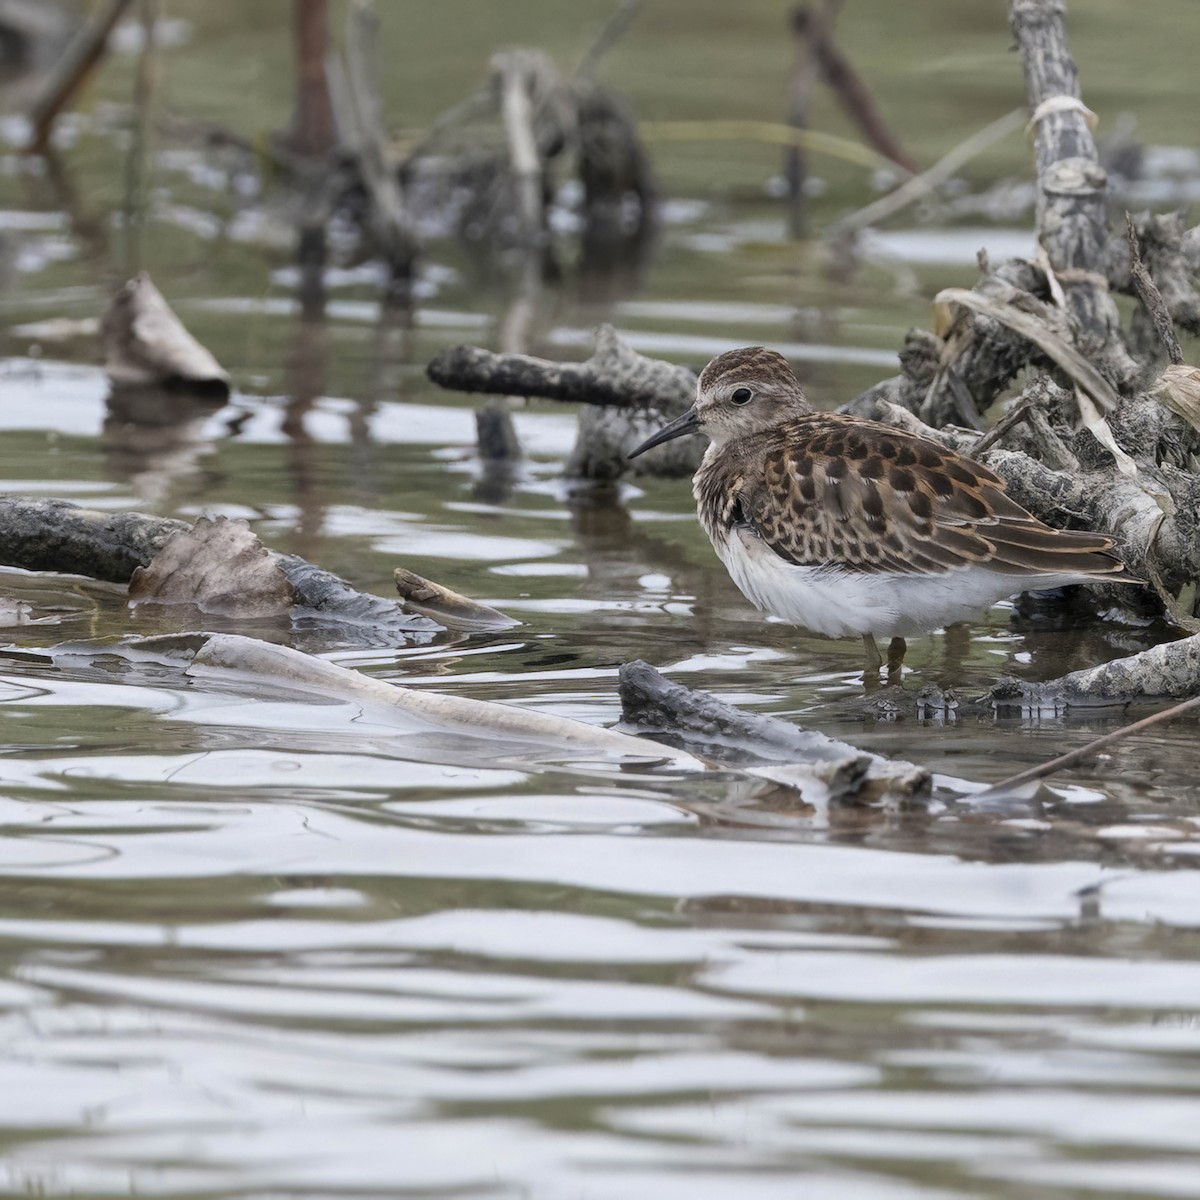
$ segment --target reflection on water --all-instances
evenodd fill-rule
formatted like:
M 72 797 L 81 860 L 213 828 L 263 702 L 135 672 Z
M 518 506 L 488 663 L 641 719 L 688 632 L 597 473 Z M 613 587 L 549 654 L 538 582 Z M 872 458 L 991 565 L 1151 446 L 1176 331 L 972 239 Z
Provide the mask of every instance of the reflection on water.
M 352 708 L 185 681 L 169 660 L 95 655 L 95 642 L 131 629 L 120 590 L 6 574 L 0 584 L 38 622 L 5 630 L 14 649 L 0 653 L 0 875 L 3 1176 L 9 1194 L 599 1196 L 815 1197 L 1190 1195 L 1200 1136 L 1200 907 L 1192 734 L 1182 727 L 1121 746 L 1076 788 L 1013 815 L 937 803 L 927 811 L 797 810 L 759 828 L 724 819 L 714 785 L 489 762 L 448 738 L 411 743 L 368 728 Z M 524 703 L 597 723 L 616 720 L 615 666 L 641 656 L 736 703 L 794 713 L 829 731 L 982 782 L 1091 736 L 1084 725 L 862 723 L 855 647 L 797 636 L 749 611 L 706 552 L 680 483 L 565 503 L 552 472 L 570 444 L 571 424 L 556 410 L 517 414 L 534 455 L 501 505 L 474 492 L 466 410 L 407 407 L 403 364 L 391 358 L 368 405 L 326 400 L 301 380 L 283 407 L 252 408 L 232 438 L 219 417 L 180 408 L 186 446 L 204 446 L 203 469 L 158 495 L 160 507 L 244 506 L 271 542 L 301 537 L 312 556 L 382 590 L 397 558 L 512 610 L 526 623 L 516 630 L 369 651 L 304 635 L 345 664 L 413 685 Z M 115 421 L 88 373 L 49 365 L 19 390 L 53 434 L 12 431 L 6 472 L 47 473 L 60 452 L 89 504 L 144 507 L 149 458 L 111 452 Z M 1003 606 L 975 629 L 913 643 L 913 676 L 980 690 L 1000 672 L 1052 675 L 1080 655 L 1109 656 L 1139 631 L 1086 622 L 1087 642 L 1061 638 L 1027 605 L 1019 625 Z M 437 441 L 436 413 L 460 416 Z
M 940 798 L 926 808 L 738 810 L 724 782 L 507 757 L 458 737 L 389 735 L 353 707 L 184 677 L 169 656 L 97 651 L 125 634 L 175 632 L 178 613 L 129 613 L 121 588 L 0 570 L 0 1191 L 11 1195 L 360 1196 L 728 1200 L 1200 1196 L 1200 844 L 1195 727 L 1182 723 L 1121 744 L 1026 804 L 999 813 Z M 969 278 L 973 254 L 1027 249 L 1015 228 L 881 234 L 873 252 L 904 267 L 905 292 L 894 292 L 892 265 L 827 279 L 807 248 L 785 245 L 778 211 L 756 200 L 667 203 L 654 239 L 629 245 L 604 279 L 594 253 L 552 278 L 489 278 L 452 247 L 434 252 L 412 312 L 379 305 L 370 264 L 340 263 L 300 301 L 303 274 L 280 262 L 291 236 L 262 197 L 241 193 L 196 150 L 163 152 L 161 213 L 147 221 L 145 253 L 186 321 L 246 385 L 226 409 L 176 392 L 108 395 L 88 326 L 110 281 L 103 191 L 87 186 L 88 155 L 111 144 L 83 122 L 85 152 L 48 163 L 45 176 L 0 154 L 0 225 L 11 244 L 0 349 L 0 490 L 187 517 L 218 512 L 250 520 L 264 540 L 386 595 L 397 562 L 519 616 L 521 627 L 490 634 L 428 633 L 384 646 L 317 624 L 264 632 L 384 679 L 614 724 L 618 665 L 642 657 L 680 681 L 980 785 L 1084 742 L 1113 718 L 892 720 L 862 704 L 859 648 L 801 635 L 750 611 L 706 546 L 682 481 L 579 494 L 558 477 L 574 437 L 573 414 L 547 402 L 512 412 L 524 456 L 496 471 L 475 454 L 474 403 L 428 386 L 422 366 L 440 346 L 467 339 L 574 356 L 599 320 L 613 320 L 644 350 L 694 363 L 732 345 L 766 341 L 792 354 L 815 401 L 829 408 L 891 371 L 906 327 L 927 320 L 925 296 Z M 910 646 L 908 688 L 930 683 L 973 697 L 1004 673 L 1038 680 L 1143 647 L 1162 631 L 1116 624 L 1093 610 L 1024 602 Z

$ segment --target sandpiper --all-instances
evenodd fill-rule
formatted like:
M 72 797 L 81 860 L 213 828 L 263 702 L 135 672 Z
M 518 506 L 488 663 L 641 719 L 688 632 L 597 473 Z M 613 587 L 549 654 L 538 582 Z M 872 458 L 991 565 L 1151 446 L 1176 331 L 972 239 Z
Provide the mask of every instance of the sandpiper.
M 737 587 L 758 609 L 828 637 L 862 636 L 870 672 L 883 662 L 874 638 L 889 637 L 888 675 L 897 675 L 907 646 L 903 638 L 967 619 L 1001 599 L 1028 590 L 1094 581 L 1137 582 L 1113 552 L 1114 540 L 1098 533 L 1056 530 L 1037 519 L 1007 495 L 1004 482 L 986 467 L 932 440 L 866 419 L 812 410 L 785 357 L 761 346 L 732 350 L 713 359 L 699 376 L 696 404 L 634 450 L 632 457 L 678 436 L 701 430 L 711 441 L 693 483 L 699 519 Z

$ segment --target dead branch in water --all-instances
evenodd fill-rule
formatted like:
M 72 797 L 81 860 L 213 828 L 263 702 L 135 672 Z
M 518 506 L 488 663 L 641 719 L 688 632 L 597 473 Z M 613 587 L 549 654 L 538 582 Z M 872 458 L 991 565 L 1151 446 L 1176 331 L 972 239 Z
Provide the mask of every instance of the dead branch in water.
M 927 796 L 932 782 L 929 772 L 906 762 L 885 759 L 814 731 L 806 730 L 774 717 L 744 712 L 709 695 L 671 682 L 652 666 L 639 660 L 622 665 L 619 676 L 623 723 L 635 729 L 660 737 L 667 736 L 703 746 L 706 753 L 723 749 L 768 762 L 802 762 L 824 766 L 827 782 L 834 783 L 841 798 L 869 802 L 887 793 L 911 799 Z
M 833 40 L 830 21 L 813 21 L 810 31 L 816 64 L 822 78 L 835 94 L 848 116 L 855 122 L 870 145 L 887 158 L 908 172 L 916 173 L 920 168 L 901 146 L 898 138 L 888 125 L 864 80 Z
M 1200 633 L 1188 637 L 1154 646 L 1138 653 L 1037 684 L 1006 680 L 997 684 L 990 693 L 990 700 L 997 709 L 1017 709 L 1024 713 L 1059 715 L 1068 710 L 1118 706 L 1167 698 L 1200 696 Z
M 291 128 L 286 138 L 288 149 L 305 159 L 328 159 L 338 140 L 326 67 L 329 55 L 328 0 L 293 0 L 293 32 L 295 44 L 295 109 Z
M 135 512 L 112 513 L 89 510 L 64 501 L 45 501 L 0 497 L 0 564 L 29 570 L 77 574 L 113 583 L 128 584 L 136 569 L 148 567 L 174 536 L 192 529 L 186 522 L 158 518 Z M 426 634 L 434 627 L 426 618 L 405 614 L 396 602 L 358 591 L 341 578 L 298 557 L 270 552 L 295 592 L 297 607 L 336 623 L 353 625 L 370 641 L 399 641 L 415 633 Z
M 604 483 L 620 477 L 629 468 L 628 453 L 660 426 L 685 410 L 694 399 L 696 376 L 685 368 L 643 356 L 624 343 L 609 325 L 597 329 L 595 354 L 584 362 L 555 362 L 517 354 L 498 354 L 483 348 L 459 345 L 442 351 L 427 365 L 427 377 L 440 386 L 460 391 L 545 398 L 582 405 L 578 438 L 566 471 L 569 476 Z M 698 464 L 703 447 L 699 438 L 689 436 L 667 444 L 644 456 L 648 473 L 667 475 L 690 474 Z M 641 457 L 632 464 L 635 468 L 644 461 Z
M 463 392 L 522 396 L 627 409 L 678 406 L 681 412 L 693 398 L 697 377 L 687 369 L 644 356 L 631 349 L 610 326 L 601 326 L 597 332 L 595 353 L 584 362 L 559 362 L 516 354 L 499 354 L 479 347 L 459 345 L 442 350 L 429 362 L 426 373 L 432 382 L 444 388 Z

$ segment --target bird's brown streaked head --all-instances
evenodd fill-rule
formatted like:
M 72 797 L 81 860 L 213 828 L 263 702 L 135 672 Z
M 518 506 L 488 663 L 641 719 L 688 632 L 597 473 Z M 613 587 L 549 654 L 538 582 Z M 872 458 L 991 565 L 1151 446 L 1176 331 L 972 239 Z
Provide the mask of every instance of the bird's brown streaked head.
M 702 371 L 698 381 L 696 403 L 690 409 L 639 446 L 629 457 L 635 457 L 656 445 L 699 429 L 716 445 L 741 440 L 813 411 L 786 359 L 780 354 L 760 345 L 729 351 L 716 357 Z

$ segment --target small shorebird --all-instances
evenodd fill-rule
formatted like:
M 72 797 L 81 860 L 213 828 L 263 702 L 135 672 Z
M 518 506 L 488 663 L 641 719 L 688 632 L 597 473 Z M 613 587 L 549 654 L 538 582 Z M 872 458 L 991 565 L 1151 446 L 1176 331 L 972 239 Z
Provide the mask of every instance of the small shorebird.
M 1113 539 L 1097 533 L 1057 530 L 1042 523 L 1007 495 L 1004 482 L 987 468 L 933 441 L 873 421 L 812 409 L 784 356 L 760 346 L 718 355 L 699 375 L 696 404 L 638 447 L 630 457 L 692 431 L 703 431 L 711 441 L 693 483 L 699 519 L 736 585 L 758 609 L 828 637 L 862 636 L 870 671 L 882 664 L 875 637 L 889 637 L 888 674 L 898 673 L 906 648 L 904 638 L 963 620 L 1001 599 L 1027 590 L 1093 581 L 1138 582 L 1113 553 Z

